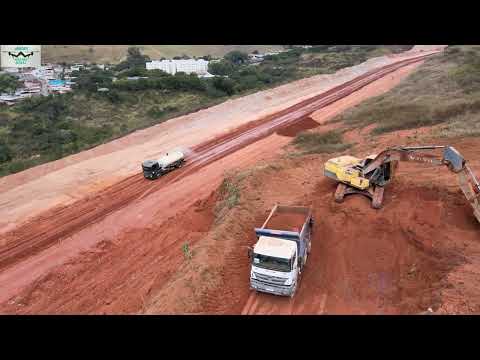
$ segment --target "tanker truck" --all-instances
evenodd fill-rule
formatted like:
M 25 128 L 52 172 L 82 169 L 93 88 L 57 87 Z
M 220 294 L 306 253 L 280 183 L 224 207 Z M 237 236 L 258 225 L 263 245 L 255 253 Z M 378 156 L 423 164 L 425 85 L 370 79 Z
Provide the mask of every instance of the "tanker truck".
M 180 168 L 185 162 L 185 155 L 180 151 L 170 151 L 157 160 L 145 160 L 142 164 L 142 168 L 145 179 L 156 179 L 161 176 L 177 168 Z
M 261 228 L 255 228 L 257 239 L 255 246 L 249 249 L 248 254 L 251 262 L 250 281 L 250 288 L 257 291 L 278 295 L 293 297 L 297 289 L 300 277 L 311 249 L 311 237 L 314 220 L 313 221 L 311 207 L 283 206 L 276 204 Z

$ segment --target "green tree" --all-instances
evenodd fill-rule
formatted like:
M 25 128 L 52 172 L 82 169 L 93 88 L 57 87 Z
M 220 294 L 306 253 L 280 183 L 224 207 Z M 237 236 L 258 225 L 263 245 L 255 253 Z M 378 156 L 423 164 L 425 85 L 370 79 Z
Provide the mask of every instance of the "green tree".
M 16 77 L 9 74 L 0 74 L 0 93 L 12 93 L 20 87 L 20 83 Z
M 236 83 L 232 80 L 227 78 L 217 77 L 213 79 L 213 85 L 216 89 L 225 93 L 229 95 L 233 95 L 235 91 L 234 88 Z
M 0 163 L 2 163 L 10 161 L 12 158 L 12 151 L 4 141 L 0 139 Z
M 145 67 L 145 63 L 149 61 L 150 61 L 150 59 L 147 55 L 143 55 L 138 47 L 133 46 L 128 48 L 127 53 L 127 58 L 116 66 L 116 71 L 120 71 L 137 67 Z
M 99 69 L 95 69 L 90 71 L 83 71 L 79 73 L 77 79 L 75 79 L 75 89 L 79 89 L 94 92 L 99 88 L 104 87 L 109 87 L 112 83 L 113 74 L 111 71 L 107 71 Z
M 235 69 L 235 67 L 231 62 L 224 60 L 222 60 L 218 62 L 210 62 L 208 65 L 208 72 L 214 75 L 218 75 L 223 76 L 229 75 L 233 73 Z
M 245 63 L 248 59 L 248 55 L 246 53 L 236 50 L 235 50 L 228 53 L 224 56 L 224 58 L 232 63 L 237 65 Z

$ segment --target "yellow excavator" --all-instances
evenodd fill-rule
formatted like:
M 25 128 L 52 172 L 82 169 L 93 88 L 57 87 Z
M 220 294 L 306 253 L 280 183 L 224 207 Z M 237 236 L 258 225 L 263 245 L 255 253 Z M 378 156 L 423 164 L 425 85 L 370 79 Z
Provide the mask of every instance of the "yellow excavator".
M 384 188 L 393 178 L 399 161 L 413 161 L 437 165 L 446 165 L 449 170 L 458 175 L 459 185 L 465 196 L 473 208 L 476 219 L 480 222 L 480 206 L 479 202 L 480 192 L 480 184 L 463 157 L 456 149 L 450 146 L 426 146 L 406 147 L 401 146 L 388 148 L 377 155 L 371 155 L 361 159 L 347 155 L 334 158 L 327 161 L 324 167 L 324 175 L 338 182 L 334 200 L 341 203 L 346 195 L 355 194 L 362 194 L 372 199 L 372 208 L 379 209 L 382 205 Z M 444 151 L 441 157 L 423 151 L 433 151 L 440 149 Z

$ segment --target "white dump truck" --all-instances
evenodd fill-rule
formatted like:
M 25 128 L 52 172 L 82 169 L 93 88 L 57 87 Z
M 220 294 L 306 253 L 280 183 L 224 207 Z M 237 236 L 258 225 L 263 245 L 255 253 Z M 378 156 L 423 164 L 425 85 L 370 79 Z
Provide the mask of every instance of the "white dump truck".
M 145 179 L 156 179 L 161 176 L 173 170 L 182 166 L 185 162 L 185 156 L 183 152 L 179 151 L 170 151 L 157 160 L 147 160 L 142 163 L 142 168 Z
M 249 248 L 249 257 L 251 261 L 250 282 L 251 289 L 272 294 L 293 297 L 298 286 L 300 275 L 306 262 L 311 249 L 311 237 L 314 220 L 313 220 L 311 208 L 307 207 L 283 206 L 276 204 L 261 228 L 255 228 L 257 242 L 253 248 Z

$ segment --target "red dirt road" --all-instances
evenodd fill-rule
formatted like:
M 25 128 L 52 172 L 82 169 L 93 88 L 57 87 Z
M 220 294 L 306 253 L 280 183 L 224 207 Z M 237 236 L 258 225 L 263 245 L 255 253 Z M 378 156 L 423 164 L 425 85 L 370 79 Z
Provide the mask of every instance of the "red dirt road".
M 146 181 L 141 175 L 131 176 L 110 187 L 67 206 L 55 208 L 4 234 L 3 243 L 0 247 L 0 311 L 6 313 L 67 313 L 136 312 L 145 307 L 145 300 L 167 283 L 169 278 L 182 262 L 181 245 L 187 242 L 194 245 L 211 227 L 213 197 L 207 197 L 220 183 L 226 169 L 245 167 L 261 160 L 273 158 L 291 139 L 273 134 L 277 130 L 294 125 L 306 116 L 366 86 L 381 77 L 399 70 L 400 65 L 393 65 L 380 71 L 366 74 L 355 82 L 351 82 L 294 106 L 277 114 L 244 126 L 226 135 L 190 149 L 187 166 L 155 182 Z M 196 199 L 210 199 L 205 203 Z

